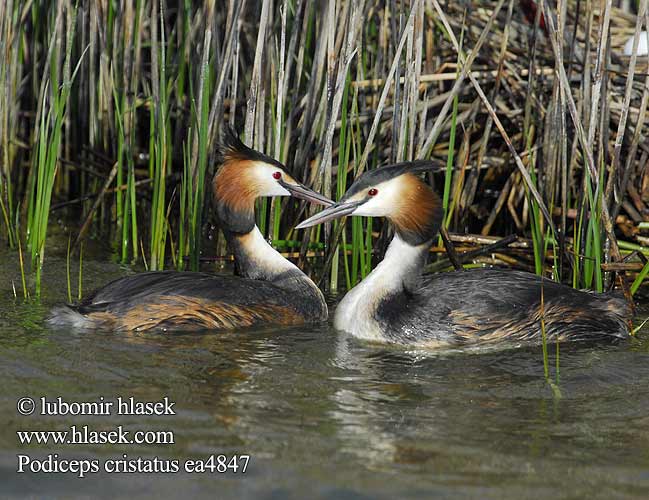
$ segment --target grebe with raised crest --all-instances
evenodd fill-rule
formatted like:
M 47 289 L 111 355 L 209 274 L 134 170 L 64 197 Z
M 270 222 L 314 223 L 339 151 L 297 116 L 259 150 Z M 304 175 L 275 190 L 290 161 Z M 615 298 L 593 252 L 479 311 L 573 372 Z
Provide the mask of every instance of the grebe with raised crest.
M 609 293 L 601 294 L 577 290 L 534 274 L 519 271 L 483 268 L 421 276 L 429 251 L 442 222 L 442 205 L 438 195 L 415 174 L 433 169 L 428 162 L 405 162 L 365 172 L 353 184 L 338 202 L 299 224 L 296 228 L 305 228 L 348 215 L 386 217 L 396 232 L 384 258 L 368 276 L 347 293 L 337 307 L 334 316 L 334 326 L 356 337 L 370 341 L 426 346 L 484 344 L 506 341 L 542 341 L 541 318 L 549 340 L 590 340 L 628 338 L 632 310 L 624 299 Z
M 277 252 L 264 238 L 254 222 L 254 202 L 258 197 L 292 196 L 328 206 L 331 201 L 294 180 L 279 162 L 244 145 L 230 129 L 224 132 L 219 152 L 220 166 L 213 180 L 213 190 L 217 218 L 237 263 L 240 277 L 193 272 L 160 271 L 142 273 L 118 279 L 97 290 L 79 304 L 55 308 L 47 320 L 50 325 L 83 328 L 96 328 L 133 331 L 160 330 L 228 329 L 269 324 L 291 325 L 326 321 L 328 314 L 327 306 L 320 290 L 303 272 Z

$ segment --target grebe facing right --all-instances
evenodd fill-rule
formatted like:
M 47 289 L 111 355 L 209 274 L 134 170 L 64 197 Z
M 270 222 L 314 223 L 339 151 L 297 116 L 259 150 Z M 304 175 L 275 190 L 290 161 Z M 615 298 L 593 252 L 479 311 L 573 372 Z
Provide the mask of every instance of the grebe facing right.
M 541 318 L 544 322 L 547 339 L 560 341 L 628 338 L 632 312 L 625 300 L 608 294 L 600 294 L 577 290 L 530 273 L 509 270 L 483 269 L 450 272 L 421 276 L 433 239 L 437 235 L 442 219 L 442 207 L 438 195 L 415 174 L 431 166 L 418 161 L 388 166 L 364 173 L 349 189 L 338 203 L 325 209 L 296 227 L 304 228 L 347 215 L 386 217 L 394 227 L 395 235 L 381 263 L 359 284 L 345 295 L 335 311 L 334 326 L 359 338 L 372 341 L 432 347 L 440 345 L 476 345 L 507 341 L 515 342 L 542 341 Z
M 164 271 L 142 273 L 118 279 L 97 290 L 79 304 L 55 308 L 48 319 L 50 325 L 68 327 L 139 331 L 150 330 L 180 330 L 227 329 L 270 324 L 292 325 L 325 321 L 328 315 L 327 305 L 320 290 L 305 274 L 268 244 L 255 224 L 254 205 L 257 197 L 278 196 L 294 196 L 329 206 L 333 202 L 302 185 L 286 173 L 279 162 L 245 146 L 232 131 L 226 130 L 220 149 L 221 164 L 214 178 L 213 186 L 217 218 L 236 260 L 241 277 L 214 275 L 205 273 Z

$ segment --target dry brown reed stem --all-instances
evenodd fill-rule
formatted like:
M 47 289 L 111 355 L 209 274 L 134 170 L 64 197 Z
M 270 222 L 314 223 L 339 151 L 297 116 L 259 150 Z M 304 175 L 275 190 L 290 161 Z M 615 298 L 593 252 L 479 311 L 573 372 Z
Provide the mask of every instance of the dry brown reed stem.
M 284 99 L 286 88 L 286 31 L 288 0 L 284 0 L 280 11 L 281 17 L 281 27 L 279 53 L 279 64 L 277 80 L 276 124 L 274 148 L 274 157 L 282 160 L 281 156 L 281 143 L 283 123 L 283 117 Z
M 488 99 L 484 93 L 479 83 L 469 70 L 467 74 L 477 92 L 503 138 L 518 168 L 521 175 L 526 182 L 526 186 L 535 199 L 547 222 L 556 236 L 557 232 L 551 217 L 545 204 L 522 161 L 511 141 L 505 129 Z M 437 0 L 432 0 L 433 4 L 453 43 L 459 56 L 463 60 L 461 50 L 448 21 Z
M 493 10 L 492 14 L 483 29 L 474 47 L 469 53 L 464 60 L 461 69 L 446 101 L 438 114 L 435 122 L 423 146 L 418 153 L 418 158 L 422 159 L 429 154 L 431 149 L 435 144 L 442 129 L 442 125 L 450 109 L 454 97 L 459 94 L 463 83 L 471 68 L 472 63 L 479 53 L 481 48 L 487 37 L 500 10 L 504 4 L 505 0 L 499 0 Z M 436 10 L 440 5 L 433 0 Z
M 111 169 L 109 176 L 106 179 L 91 208 L 87 214 L 72 247 L 76 248 L 81 242 L 90 226 L 95 215 L 95 213 L 103 199 L 110 186 L 113 182 L 116 176 L 118 168 L 118 163 L 116 162 Z
M 262 71 L 262 59 L 266 43 L 266 31 L 269 21 L 270 0 L 262 0 L 262 7 L 260 15 L 255 54 L 249 93 L 247 101 L 247 106 L 245 126 L 245 132 L 246 144 L 254 145 L 253 137 L 254 127 L 257 116 L 257 107 L 260 94 Z
M 597 54 L 597 58 L 595 64 L 593 87 L 591 98 L 590 119 L 588 133 L 587 152 L 592 155 L 597 124 L 595 117 L 601 116 L 597 111 L 601 98 L 602 86 L 605 75 L 606 54 L 607 50 L 612 0 L 605 0 L 604 11 L 604 15 L 601 19 L 598 41 Z M 555 33 L 555 26 L 552 18 L 548 18 L 548 28 L 551 33 Z M 546 0 L 542 0 L 543 10 L 547 17 L 550 12 Z M 562 52 L 557 48 L 554 52 L 559 54 L 558 60 L 562 61 Z M 551 37 L 552 47 L 558 46 L 555 37 Z M 596 191 L 600 191 L 597 183 L 597 187 Z
M 586 165 L 590 172 L 592 182 L 595 184 L 595 200 L 600 190 L 598 173 L 595 167 L 591 146 L 591 141 L 586 138 L 584 130 L 578 116 L 577 111 L 565 70 L 562 61 L 562 56 L 557 43 L 555 37 L 550 37 L 555 56 L 559 63 L 557 66 L 562 92 L 567 101 L 569 110 L 586 158 Z M 615 260 L 620 260 L 619 248 L 617 242 L 606 203 L 602 203 L 601 211 L 604 228 L 611 243 L 611 253 Z M 555 33 L 555 27 L 549 14 L 546 14 L 546 22 L 551 33 Z M 542 1 L 544 12 L 549 12 L 545 0 Z M 600 88 L 596 82 L 593 86 Z M 591 124 L 595 120 L 591 116 Z
M 640 36 L 640 31 L 646 12 L 647 0 L 641 0 L 639 12 L 636 22 L 632 52 L 626 83 L 624 101 L 623 100 L 622 114 L 619 120 L 615 142 L 611 167 L 609 170 L 609 175 L 605 189 L 603 200 L 603 205 L 609 206 L 611 202 L 611 197 L 617 178 L 620 173 L 620 156 L 627 120 L 631 97 L 631 93 L 635 71 L 637 56 L 636 52 Z M 629 290 L 627 290 L 625 280 L 621 277 L 622 286 L 629 302 L 633 303 Z M 620 260 L 621 256 L 618 250 L 616 260 Z M 615 246 L 617 241 L 610 243 Z M 615 211 L 612 218 L 615 219 Z
M 125 62 L 125 73 L 128 72 L 129 76 L 128 86 L 124 87 L 130 89 L 127 98 L 128 113 L 126 113 L 125 126 L 125 136 L 128 149 L 127 154 L 132 155 L 134 146 L 133 142 L 135 130 L 134 128 L 136 117 L 136 104 L 135 104 L 142 63 L 142 23 L 144 11 L 144 2 L 140 2 L 139 9 L 135 14 L 134 35 L 134 45 L 133 63 L 131 68 L 128 68 Z M 126 52 L 130 54 L 127 47 Z
M 459 270 L 463 269 L 462 262 L 450 238 L 447 229 L 444 227 L 440 227 L 440 235 L 443 241 L 449 261 L 450 261 L 455 269 Z
M 500 52 L 498 63 L 498 69 L 496 70 L 494 86 L 492 91 L 490 100 L 494 102 L 501 86 L 503 67 L 509 40 L 509 26 L 512 17 L 514 0 L 510 0 L 507 13 L 507 17 L 501 43 Z M 493 123 L 492 117 L 488 115 L 477 156 L 477 164 L 481 165 L 485 156 L 491 134 Z M 477 169 L 471 172 L 468 182 L 469 184 L 469 191 L 462 199 L 464 206 L 469 206 L 474 200 L 478 185 L 478 177 L 479 173 Z M 492 211 L 493 217 L 491 215 L 482 230 L 482 234 L 488 234 L 499 210 L 497 203 Z M 528 69 L 528 73 L 532 73 L 534 69 Z
M 334 75 L 336 58 L 331 51 L 328 56 L 328 69 L 331 73 L 327 78 L 328 83 L 327 94 L 331 101 L 328 107 L 324 148 L 319 174 L 324 177 L 324 192 L 325 196 L 331 197 L 332 157 L 333 139 L 336 128 L 337 118 L 339 114 L 343 96 L 346 77 L 351 63 L 356 53 L 355 49 L 358 26 L 363 24 L 359 23 L 365 1 L 361 0 L 349 13 L 347 36 L 344 50 L 338 62 L 338 72 Z M 331 44 L 334 40 L 332 29 L 329 34 Z M 336 19 L 335 14 L 332 9 L 330 20 Z M 332 6 L 335 1 L 331 0 Z M 329 47 L 330 52 L 333 47 Z
M 413 28 L 416 12 L 422 0 L 414 0 L 409 17 L 405 26 L 398 45 L 387 77 L 376 110 L 375 117 L 367 137 L 366 144 L 357 167 L 357 175 L 359 175 L 364 171 L 375 136 L 377 132 L 380 120 L 390 87 L 398 65 L 405 42 L 409 33 Z
M 50 209 L 51 211 L 60 210 L 67 207 L 84 202 L 91 199 L 95 199 L 100 196 L 105 196 L 119 192 L 127 191 L 128 187 L 126 183 L 118 186 L 110 188 L 106 190 L 101 189 L 98 193 L 87 194 L 79 198 L 67 200 L 66 201 L 53 204 Z M 144 179 L 134 182 L 134 184 L 137 188 L 151 185 L 153 183 L 153 179 Z
M 419 82 L 418 89 L 421 91 L 428 87 L 423 84 L 447 81 L 455 81 L 458 77 L 458 71 L 445 73 L 425 74 L 418 77 Z M 350 82 L 353 87 L 362 89 L 371 88 L 376 88 L 384 85 L 385 81 L 383 78 L 373 79 L 357 80 Z M 473 70 L 472 72 L 476 78 L 488 81 L 493 81 L 502 74 L 502 70 L 494 69 L 496 70 Z M 536 68 L 534 75 L 539 76 L 550 77 L 554 75 L 554 69 L 550 68 Z M 530 73 L 528 69 L 521 69 L 516 76 L 521 77 L 526 77 Z M 408 78 L 404 76 L 399 78 L 399 84 L 411 83 Z M 503 65 L 508 64 L 503 59 Z M 454 67 L 453 63 L 447 66 Z M 437 94 L 434 98 L 440 98 Z
M 226 82 L 229 72 L 233 71 L 232 86 L 236 91 L 237 76 L 238 67 L 235 63 L 236 59 L 235 54 L 239 44 L 235 41 L 239 38 L 242 17 L 246 4 L 246 0 L 238 0 L 234 2 L 234 9 L 231 16 L 229 17 L 230 21 L 226 27 L 227 37 L 223 52 L 220 59 L 220 69 L 218 76 L 217 84 L 213 92 L 208 121 L 208 139 L 209 149 L 212 150 L 218 135 L 218 128 L 216 125 L 217 117 L 221 116 L 223 111 Z M 234 113 L 231 113 L 230 120 L 230 125 L 234 125 Z M 196 135 L 195 144 L 197 145 L 198 137 Z M 194 155 L 197 161 L 198 154 Z
M 415 135 L 417 114 L 416 109 L 419 98 L 418 92 L 421 85 L 422 71 L 423 42 L 424 26 L 424 3 L 420 5 L 414 21 L 413 31 L 414 55 L 414 60 L 409 66 L 409 77 L 411 84 L 409 91 L 410 102 L 409 117 L 409 128 L 407 160 L 414 160 L 415 156 Z M 406 134 L 401 134 L 405 138 Z M 422 122 L 422 130 L 424 123 Z
M 483 255 L 489 254 L 497 250 L 508 247 L 516 242 L 518 238 L 516 235 L 511 235 L 497 241 L 486 244 L 479 248 L 460 252 L 456 252 L 453 256 L 449 255 L 449 258 L 440 260 L 434 263 L 430 264 L 426 267 L 426 272 L 433 272 L 441 270 L 447 267 L 451 264 L 455 267 L 459 266 L 462 267 L 462 263 L 468 262 L 470 260 Z M 447 235 L 447 238 L 451 239 L 451 235 Z M 445 249 L 448 248 L 445 243 Z
M 612 169 L 617 173 L 620 169 L 620 159 L 621 151 L 631 98 L 631 94 L 635 73 L 637 57 L 637 49 L 640 38 L 641 27 L 647 10 L 647 0 L 641 0 L 639 11 L 636 22 L 632 52 L 626 82 L 624 98 L 622 110 L 622 115 L 619 121 L 615 141 Z M 610 175 L 606 193 L 610 193 L 615 175 Z M 604 198 L 608 200 L 608 195 Z
M 612 218 L 616 218 L 622 205 L 629 183 L 633 163 L 635 159 L 642 135 L 642 126 L 645 122 L 646 113 L 649 102 L 649 71 L 645 76 L 642 96 L 636 123 L 639 124 L 635 127 L 633 136 L 622 174 L 620 184 L 620 189 L 618 195 L 614 200 L 614 204 L 611 213 Z M 646 5 L 646 0 L 643 0 L 644 17 L 645 25 L 649 30 L 649 10 Z M 634 56 L 636 51 L 636 43 L 634 40 L 634 46 L 633 50 Z M 649 68 L 649 53 L 647 56 L 647 65 Z M 633 36 L 637 41 L 637 34 Z
M 300 38 L 304 36 L 304 16 L 308 14 L 308 10 L 313 3 L 303 0 L 297 0 L 294 12 L 294 21 L 288 46 L 285 67 L 285 76 L 283 84 L 283 93 L 287 101 L 285 109 L 287 118 L 284 122 L 284 156 L 283 160 L 288 162 L 288 154 L 294 127 L 293 120 L 294 114 L 297 107 L 296 105 L 298 92 L 289 92 L 289 85 L 292 80 L 298 87 L 303 74 L 302 67 L 304 52 L 304 47 L 299 45 Z

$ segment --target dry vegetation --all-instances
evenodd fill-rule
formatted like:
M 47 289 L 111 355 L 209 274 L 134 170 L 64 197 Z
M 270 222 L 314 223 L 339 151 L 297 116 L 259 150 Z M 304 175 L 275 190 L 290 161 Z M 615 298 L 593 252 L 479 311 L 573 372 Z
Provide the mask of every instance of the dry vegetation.
M 221 125 L 228 122 L 240 130 L 246 143 L 281 160 L 296 177 L 336 199 L 360 172 L 398 160 L 431 159 L 439 172 L 429 177 L 443 196 L 455 264 L 503 263 L 550 274 L 575 286 L 602 290 L 616 283 L 634 293 L 649 270 L 646 261 L 649 221 L 649 146 L 644 140 L 649 86 L 649 57 L 630 58 L 622 54 L 626 40 L 647 26 L 646 0 L 623 11 L 606 1 L 579 0 L 536 4 L 530 0 L 447 2 L 436 0 L 227 0 L 215 1 L 97 0 L 93 2 L 8 0 L 0 3 L 0 181 L 1 234 L 12 248 L 29 248 L 37 275 L 44 259 L 50 212 L 65 212 L 76 245 L 86 237 L 109 237 L 122 261 L 140 261 L 151 267 L 198 268 L 200 258 L 226 254 L 223 242 L 204 244 L 211 220 L 204 187 L 213 170 L 214 146 Z M 319 256 L 316 274 L 331 288 L 351 286 L 371 269 L 373 254 L 380 254 L 389 231 L 377 221 L 358 220 L 301 235 L 291 229 L 305 212 L 295 201 L 277 200 L 259 204 L 260 227 L 276 245 L 305 264 L 307 256 Z M 444 258 L 433 265 L 436 270 L 450 265 Z

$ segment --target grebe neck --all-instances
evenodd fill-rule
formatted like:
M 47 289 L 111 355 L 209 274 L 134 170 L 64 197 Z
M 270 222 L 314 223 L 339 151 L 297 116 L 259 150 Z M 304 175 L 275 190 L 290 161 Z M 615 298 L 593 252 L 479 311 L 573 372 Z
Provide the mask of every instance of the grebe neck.
M 224 233 L 235 258 L 240 275 L 247 278 L 273 281 L 288 272 L 292 274 L 296 272 L 307 278 L 299 268 L 286 259 L 269 244 L 263 236 L 255 224 L 250 231 L 245 233 L 233 233 L 224 229 Z
M 369 340 L 383 340 L 381 324 L 377 321 L 376 312 L 382 301 L 396 294 L 409 293 L 416 289 L 423 268 L 425 264 L 432 241 L 430 240 L 418 245 L 411 245 L 396 234 L 389 246 L 384 258 L 370 274 L 360 283 L 347 293 L 336 309 L 334 321 L 334 326 L 338 329 L 350 332 L 355 336 Z
M 214 180 L 215 191 L 217 195 L 216 206 L 217 219 L 226 238 L 229 247 L 234 255 L 239 273 L 242 277 L 253 279 L 272 281 L 277 277 L 288 271 L 292 272 L 296 271 L 302 274 L 299 269 L 283 257 L 266 241 L 256 225 L 254 215 L 254 198 L 242 188 L 247 184 L 240 184 L 240 178 L 235 176 L 232 181 L 225 183 L 217 182 L 219 178 L 225 176 L 229 171 L 229 167 L 222 167 Z M 236 190 L 232 189 L 231 185 L 239 186 Z
M 294 294 L 295 300 L 291 305 L 305 317 L 315 321 L 325 321 L 328 316 L 328 311 L 324 296 L 315 283 L 296 266 L 286 259 L 267 242 L 255 224 L 248 233 L 234 233 L 224 229 L 224 234 L 235 257 L 240 275 L 245 278 L 268 281 L 279 287 Z

